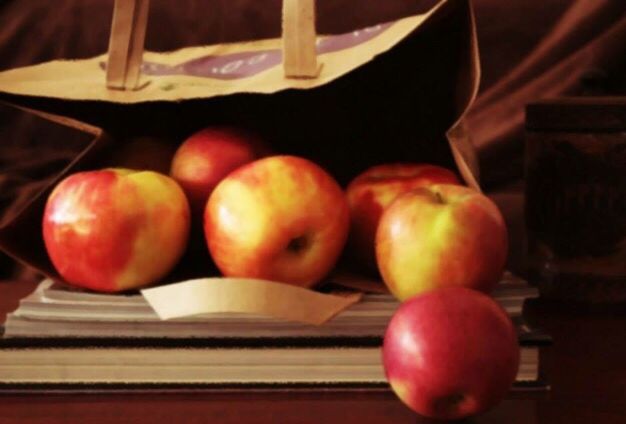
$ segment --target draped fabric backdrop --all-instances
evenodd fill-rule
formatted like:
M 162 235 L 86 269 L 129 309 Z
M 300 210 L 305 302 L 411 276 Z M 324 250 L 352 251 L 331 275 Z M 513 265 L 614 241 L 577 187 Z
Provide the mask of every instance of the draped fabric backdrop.
M 468 127 L 480 158 L 482 184 L 488 191 L 492 191 L 512 226 L 512 251 L 520 248 L 520 200 L 500 190 L 522 179 L 524 104 L 542 98 L 563 95 L 626 94 L 626 5 L 623 0 L 474 0 L 483 71 L 481 92 L 468 117 Z M 22 0 L 6 0 L 0 3 L 0 70 L 61 58 L 86 58 L 106 51 L 114 0 L 60 0 L 53 2 Z M 279 36 L 281 0 L 152 0 L 146 45 L 149 50 L 164 51 L 186 46 Z M 2 194 L 10 189 L 24 167 L 42 167 L 71 155 L 88 141 L 87 137 L 6 107 L 0 106 L 0 207 L 7 207 Z M 318 26 L 319 33 L 339 33 L 420 12 L 435 4 L 436 0 L 317 0 Z M 10 261 L 5 260 L 4 276 L 9 276 L 13 269 Z

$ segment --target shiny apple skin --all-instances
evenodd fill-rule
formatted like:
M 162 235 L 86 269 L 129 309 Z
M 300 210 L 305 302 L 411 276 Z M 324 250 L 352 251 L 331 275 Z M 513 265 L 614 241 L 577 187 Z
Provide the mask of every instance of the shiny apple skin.
M 177 181 L 186 193 L 190 204 L 193 216 L 198 218 L 201 222 L 206 203 L 212 191 L 223 178 L 231 172 L 244 164 L 249 163 L 269 153 L 269 148 L 256 136 L 246 131 L 232 127 L 208 127 L 193 134 L 180 145 L 173 157 L 170 172 L 171 177 Z
M 386 209 L 381 218 L 376 237 L 376 251 L 378 267 L 385 283 L 391 292 L 401 301 L 420 293 L 444 287 L 465 287 L 489 293 L 497 283 L 502 275 L 507 257 L 508 235 L 504 220 L 497 206 L 485 195 L 467 187 L 452 185 L 435 185 L 417 189 L 400 196 Z
M 309 160 L 294 156 L 271 156 L 240 167 L 220 182 L 211 195 L 207 204 L 204 223 L 206 241 L 213 260 L 225 276 L 257 278 L 282 282 L 304 287 L 314 286 L 333 268 L 345 244 L 349 227 L 349 212 L 345 195 L 335 180 L 324 170 Z
M 376 271 L 375 239 L 376 231 L 383 211 L 400 195 L 417 188 L 435 184 L 461 184 L 455 173 L 448 169 L 434 165 L 422 163 L 390 163 L 371 167 L 352 180 L 347 187 L 346 192 L 351 213 L 351 226 L 348 244 L 349 254 L 358 264 L 371 271 Z
M 45 208 L 42 226 L 45 245 L 50 258 L 61 277 L 70 284 L 102 292 L 116 292 L 143 287 L 159 280 L 173 268 L 185 250 L 189 232 L 190 214 L 188 203 L 182 189 L 170 177 L 151 171 L 135 171 L 124 169 L 104 169 L 73 174 L 61 181 L 50 194 Z
M 394 392 L 406 405 L 423 416 L 441 419 L 458 419 L 482 413 L 499 403 L 507 394 L 517 375 L 520 358 L 518 339 L 514 325 L 504 310 L 487 295 L 467 288 L 456 287 L 437 290 L 413 297 L 402 304 L 390 322 L 385 335 L 383 347 L 383 362 L 386 376 Z

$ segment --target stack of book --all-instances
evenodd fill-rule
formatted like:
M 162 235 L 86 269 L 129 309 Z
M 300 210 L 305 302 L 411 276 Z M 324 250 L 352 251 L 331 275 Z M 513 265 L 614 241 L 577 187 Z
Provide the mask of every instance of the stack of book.
M 389 294 L 365 294 L 362 301 L 342 312 L 325 324 L 317 326 L 294 323 L 266 317 L 237 314 L 216 314 L 161 321 L 141 295 L 107 295 L 80 291 L 44 280 L 33 293 L 21 300 L 19 307 L 7 316 L 0 345 L 0 387 L 12 390 L 52 389 L 75 390 L 175 389 L 274 388 L 318 387 L 327 388 L 387 388 L 381 357 L 381 344 L 387 324 L 399 303 Z M 549 336 L 524 326 L 521 313 L 524 300 L 537 295 L 535 289 L 520 279 L 504 279 L 492 294 L 517 324 L 521 349 L 521 363 L 515 388 L 546 388 L 540 376 L 539 347 L 550 343 Z

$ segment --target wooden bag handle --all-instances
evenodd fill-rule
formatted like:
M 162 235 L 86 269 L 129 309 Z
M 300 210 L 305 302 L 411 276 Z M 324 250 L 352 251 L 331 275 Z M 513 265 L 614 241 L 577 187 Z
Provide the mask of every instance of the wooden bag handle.
M 133 90 L 138 88 L 143 54 L 149 6 L 149 0 L 115 0 L 109 45 L 106 75 L 106 86 L 111 89 Z M 283 0 L 282 11 L 282 36 L 283 70 L 286 78 L 315 78 L 319 72 L 316 53 L 315 0 Z

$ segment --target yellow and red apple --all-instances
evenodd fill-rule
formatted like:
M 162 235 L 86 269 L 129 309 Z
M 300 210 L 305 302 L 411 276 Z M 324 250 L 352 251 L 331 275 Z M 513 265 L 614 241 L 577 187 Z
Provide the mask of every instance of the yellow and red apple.
M 105 169 L 73 174 L 58 184 L 48 198 L 43 219 L 43 233 L 45 245 L 50 258 L 61 277 L 68 283 L 102 292 L 115 292 L 142 287 L 155 282 L 166 275 L 175 265 L 184 251 L 187 243 L 190 221 L 190 214 L 187 199 L 178 184 L 167 176 L 151 171 L 135 171 L 124 169 Z
M 398 299 L 403 300 L 420 293 L 439 288 L 457 286 L 488 292 L 495 286 L 502 274 L 507 256 L 508 238 L 505 223 L 499 209 L 489 198 L 477 191 L 463 186 L 442 184 L 419 188 L 399 196 L 383 213 L 377 230 L 376 243 L 377 262 L 381 276 L 389 289 Z
M 455 287 L 432 291 L 413 297 L 402 304 L 391 319 L 384 338 L 383 351 L 383 363 L 387 379 L 397 396 L 412 409 L 422 415 L 440 419 L 458 419 L 484 412 L 502 400 L 515 380 L 519 364 L 519 348 L 516 330 L 506 312 L 487 295 L 467 288 Z
M 324 170 L 309 160 L 293 156 L 270 156 L 240 167 L 221 181 L 210 196 L 205 212 L 204 226 L 207 245 L 215 263 L 225 276 L 267 279 L 310 288 L 321 280 L 335 264 L 345 244 L 349 227 L 349 212 L 345 195 L 335 180 Z
M 187 195 L 193 215 L 201 220 L 208 197 L 219 182 L 232 171 L 242 165 L 253 161 L 267 154 L 269 150 L 257 137 L 243 130 L 231 127 L 208 127 L 193 134 L 182 143 L 177 150 L 172 161 L 170 174 L 180 185 Z
M 413 189 L 434 184 L 461 184 L 454 172 L 442 167 L 428 164 L 406 163 L 392 163 L 371 167 L 352 180 L 346 190 L 351 216 L 351 226 L 348 246 L 350 255 L 362 265 L 372 270 L 376 268 L 375 245 L 376 232 L 380 218 L 384 210 L 400 195 Z

